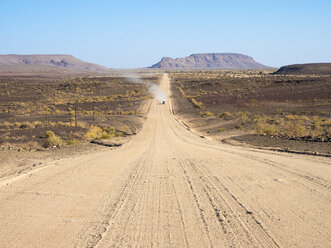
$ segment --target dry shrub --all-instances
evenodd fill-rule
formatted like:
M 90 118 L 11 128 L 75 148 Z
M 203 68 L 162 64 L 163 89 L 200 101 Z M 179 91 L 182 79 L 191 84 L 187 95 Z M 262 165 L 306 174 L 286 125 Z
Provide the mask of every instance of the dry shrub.
M 61 138 L 56 135 L 52 131 L 48 130 L 45 134 L 45 138 L 43 146 L 47 148 L 49 147 L 60 146 L 64 145 L 65 143 Z
M 55 122 L 49 121 L 48 124 L 48 126 L 53 127 L 55 127 L 57 123 Z
M 124 134 L 121 132 L 116 130 L 114 127 L 110 126 L 111 127 L 107 127 L 103 129 L 104 133 L 104 137 L 105 136 L 109 138 L 118 137 L 120 137 Z
M 112 126 L 103 128 L 103 129 L 97 126 L 91 126 L 87 133 L 85 135 L 86 138 L 89 139 L 110 139 L 114 137 L 118 137 L 122 136 L 123 133 L 118 131 L 113 127 Z
M 308 127 L 307 129 L 306 126 L 302 123 L 295 123 L 294 125 L 293 134 L 294 132 L 294 137 L 304 137 L 309 135 Z
M 10 128 L 11 127 L 11 123 L 10 123 L 6 121 L 2 123 L 3 126 L 7 128 Z
M 260 134 L 272 135 L 276 133 L 277 130 L 275 125 L 274 124 L 270 124 L 263 122 L 261 122 L 261 121 L 257 123 L 256 128 L 257 133 Z
M 177 87 L 180 93 L 183 97 L 186 97 L 186 95 L 182 88 L 178 87 Z
M 110 139 L 114 137 L 114 136 L 104 131 L 103 131 L 101 136 L 98 138 L 103 139 Z
M 268 116 L 264 116 L 258 119 L 254 119 L 256 123 L 255 127 L 258 134 L 262 134 L 282 136 L 294 138 L 303 138 L 310 137 L 314 139 L 326 140 L 330 140 L 330 134 L 329 130 L 331 125 L 331 120 L 327 118 L 320 118 L 316 116 L 310 118 L 304 115 L 300 116 L 296 115 L 287 115 L 284 117 L 280 117 L 277 115 L 272 118 Z
M 203 108 L 204 107 L 203 103 L 192 98 L 191 97 L 191 101 L 195 108 Z
M 125 111 L 121 114 L 126 115 L 131 115 L 135 114 L 135 111 L 131 111 L 133 110 L 129 111 Z
M 331 136 L 329 135 L 327 135 L 327 130 L 325 130 L 320 126 L 313 126 L 313 127 L 310 131 L 310 136 L 312 136 L 314 138 L 322 136 L 325 134 L 326 134 L 329 139 Z
M 21 129 L 29 129 L 34 128 L 34 125 L 32 123 L 28 122 L 24 122 L 20 124 L 19 127 Z
M 115 134 L 116 137 L 120 137 L 124 134 L 122 132 L 116 131 Z
M 61 110 L 58 109 L 53 112 L 57 115 L 60 115 L 61 114 Z
M 19 128 L 21 124 L 20 122 L 16 122 L 13 124 L 14 128 Z
M 123 132 L 127 132 L 131 130 L 130 129 L 128 126 L 125 125 L 121 127 L 121 129 Z
M 236 124 L 234 127 L 239 130 L 241 130 L 243 128 L 241 124 Z
M 83 128 L 87 128 L 88 126 L 89 125 L 83 122 L 79 122 L 78 121 L 77 126 Z
M 206 112 L 199 112 L 199 115 L 202 117 L 213 117 L 214 115 L 215 114 L 209 111 L 204 111 Z
M 220 118 L 228 119 L 233 115 L 229 112 L 223 112 L 218 115 L 219 119 Z
M 75 139 L 69 139 L 65 141 L 67 145 L 77 145 L 79 142 L 79 140 Z
M 286 115 L 286 117 L 285 115 L 286 119 L 291 120 L 293 120 L 297 117 L 293 115 Z
M 242 123 L 246 123 L 246 122 L 250 121 L 250 119 L 248 115 L 250 114 L 246 112 L 238 112 L 237 115 L 238 121 Z
M 67 126 L 67 124 L 65 122 L 59 121 L 57 123 L 58 126 Z M 70 124 L 70 123 L 69 122 L 69 124 Z
M 33 125 L 35 128 L 43 127 L 44 126 L 43 122 L 39 121 L 35 121 L 34 120 Z
M 101 128 L 97 126 L 91 126 L 85 135 L 86 138 L 89 139 L 98 139 L 102 136 L 103 132 L 102 128 Z

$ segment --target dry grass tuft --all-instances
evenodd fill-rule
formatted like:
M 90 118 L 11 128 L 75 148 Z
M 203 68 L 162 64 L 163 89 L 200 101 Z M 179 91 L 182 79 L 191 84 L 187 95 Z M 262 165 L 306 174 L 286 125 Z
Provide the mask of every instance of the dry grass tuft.
M 48 130 L 45 134 L 45 140 L 43 145 L 45 148 L 57 146 L 63 146 L 65 143 L 61 138 L 54 134 L 54 132 Z

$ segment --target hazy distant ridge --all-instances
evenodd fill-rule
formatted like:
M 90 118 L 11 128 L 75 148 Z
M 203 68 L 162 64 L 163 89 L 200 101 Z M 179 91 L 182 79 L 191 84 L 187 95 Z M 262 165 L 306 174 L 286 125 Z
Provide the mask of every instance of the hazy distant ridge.
M 76 70 L 89 70 L 98 71 L 107 70 L 107 68 L 96 64 L 90 63 L 85 62 L 70 55 L 44 54 L 46 55 L 21 55 L 12 54 L 8 55 L 0 55 L 0 66 L 30 65 L 43 66 L 51 66 L 59 68 L 71 69 Z
M 292 74 L 301 75 L 316 74 L 320 74 L 331 75 L 331 63 L 310 63 L 308 64 L 297 64 L 284 66 L 274 73 L 275 74 Z
M 267 66 L 261 64 L 255 61 L 253 58 L 246 55 L 234 53 L 201 53 L 199 54 L 193 54 L 187 57 L 174 59 L 169 57 L 163 57 L 160 62 L 151 66 L 150 68 L 164 68 L 168 69 L 175 68 L 191 69 L 198 68 L 207 68 L 230 69 L 246 69 L 263 68 L 267 68 Z

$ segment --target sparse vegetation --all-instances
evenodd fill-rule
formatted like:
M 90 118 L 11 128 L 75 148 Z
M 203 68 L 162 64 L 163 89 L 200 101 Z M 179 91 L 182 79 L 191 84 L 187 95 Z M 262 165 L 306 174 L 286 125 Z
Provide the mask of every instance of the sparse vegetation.
M 150 98 L 146 85 L 134 83 L 124 77 L 112 76 L 105 76 L 65 78 L 61 78 L 54 76 L 47 78 L 39 78 L 37 77 L 32 79 L 28 77 L 22 79 L 12 78 L 0 79 L 0 144 L 26 144 L 31 141 L 39 143 L 42 147 L 43 141 L 39 137 L 44 136 L 45 131 L 49 130 L 53 132 L 64 141 L 62 145 L 70 145 L 83 142 L 91 126 L 96 126 L 100 127 L 103 131 L 100 137 L 105 138 L 110 138 L 123 135 L 121 127 L 129 120 L 132 124 L 141 122 L 139 121 L 145 117 L 139 113 L 138 109 L 143 101 Z M 113 134 L 103 130 L 103 129 L 111 124 L 117 128 Z M 158 81 L 159 76 L 146 76 L 141 80 Z
M 116 128 L 111 126 L 112 127 L 106 127 L 102 128 L 97 126 L 91 126 L 85 136 L 88 140 L 97 139 L 110 139 L 114 137 L 120 137 L 124 134 L 120 131 L 116 130 Z
M 89 139 L 97 139 L 101 138 L 102 134 L 103 136 L 103 132 L 102 128 L 101 128 L 97 126 L 91 126 L 91 127 L 85 135 L 86 138 Z
M 214 113 L 213 113 L 209 111 L 204 111 L 206 112 L 199 112 L 200 116 L 203 117 L 214 117 L 215 116 Z
M 301 138 L 308 139 L 325 141 L 330 140 L 331 136 L 330 128 L 331 128 L 331 118 L 320 118 L 316 116 L 310 118 L 307 116 L 288 115 L 284 118 L 278 116 L 270 117 L 268 121 L 261 119 L 257 121 L 256 129 L 258 134 L 263 134 L 279 136 L 287 137 L 292 138 Z
M 79 140 L 75 139 L 69 139 L 65 141 L 67 145 L 75 145 L 79 144 Z
M 45 132 L 45 138 L 43 146 L 46 148 L 47 148 L 55 146 L 63 146 L 65 143 L 61 138 L 56 135 L 55 134 L 55 133 L 49 130 Z
M 195 100 L 197 99 L 191 98 L 191 101 L 194 107 L 197 108 L 203 108 L 204 106 L 202 102 Z
M 190 125 L 212 135 L 219 135 L 225 133 L 240 135 L 247 133 L 293 140 L 318 141 L 331 141 L 331 97 L 331 77 L 324 75 L 299 75 L 291 76 L 271 75 L 269 70 L 241 70 L 233 71 L 211 70 L 191 71 L 187 70 L 170 73 L 174 83 L 172 89 L 174 93 L 176 110 L 177 114 L 181 115 L 190 120 Z M 215 116 L 219 118 L 211 118 Z

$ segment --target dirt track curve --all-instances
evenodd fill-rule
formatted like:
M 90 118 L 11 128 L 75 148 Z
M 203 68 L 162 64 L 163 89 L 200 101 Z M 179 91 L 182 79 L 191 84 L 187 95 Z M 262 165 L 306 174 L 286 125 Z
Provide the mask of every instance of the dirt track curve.
M 170 100 L 164 106 L 153 100 L 144 128 L 124 146 L 114 150 L 62 160 L 18 177 L 0 181 L 0 247 L 183 247 L 331 247 L 331 160 L 328 158 L 272 152 L 223 145 L 200 137 L 184 127 L 172 116 Z M 165 73 L 160 86 L 165 90 L 169 91 L 169 79 Z

